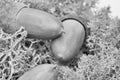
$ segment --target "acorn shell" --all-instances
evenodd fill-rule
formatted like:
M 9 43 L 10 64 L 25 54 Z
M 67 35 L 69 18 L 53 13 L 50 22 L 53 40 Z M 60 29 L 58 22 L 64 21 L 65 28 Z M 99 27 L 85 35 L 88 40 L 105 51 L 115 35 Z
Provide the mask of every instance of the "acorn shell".
M 17 27 L 10 27 L 12 31 L 13 32 L 17 31 L 21 26 L 25 27 L 25 29 L 26 29 L 28 33 L 28 37 L 30 38 L 43 39 L 52 39 L 56 38 L 60 36 L 63 30 L 62 23 L 57 19 L 58 18 L 46 12 L 40 10 L 29 8 L 22 8 L 18 13 L 16 17 L 16 19 Z
M 86 33 L 85 29 L 86 31 L 85 25 L 78 20 L 79 19 L 71 18 L 66 18 L 62 20 L 63 25 L 64 29 L 64 32 L 61 37 L 58 38 L 53 41 L 52 40 L 51 47 L 52 53 L 55 58 L 61 63 L 66 63 L 70 61 L 77 55 L 80 53 L 80 50 L 85 40 Z
M 39 65 L 32 69 L 26 72 L 19 78 L 17 79 L 20 80 L 57 80 L 57 74 L 58 76 L 56 69 L 56 65 L 52 64 L 41 64 L 43 65 Z

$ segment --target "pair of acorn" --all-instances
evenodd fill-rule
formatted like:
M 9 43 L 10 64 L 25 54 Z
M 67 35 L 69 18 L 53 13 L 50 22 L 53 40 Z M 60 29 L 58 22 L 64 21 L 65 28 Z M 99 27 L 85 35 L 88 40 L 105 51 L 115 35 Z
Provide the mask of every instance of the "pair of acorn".
M 12 33 L 16 31 L 22 26 L 26 29 L 28 33 L 28 37 L 31 38 L 41 39 L 46 40 L 50 39 L 52 40 L 51 47 L 52 55 L 59 61 L 57 62 L 64 63 L 64 62 L 66 63 L 70 61 L 72 59 L 77 55 L 80 53 L 80 48 L 81 48 L 83 43 L 84 43 L 86 33 L 85 32 L 85 26 L 79 18 L 78 19 L 70 17 L 70 16 L 67 17 L 62 19 L 61 21 L 56 17 L 51 14 L 48 13 L 40 10 L 29 8 L 23 8 L 17 13 L 16 18 L 17 26 L 15 27 L 9 27 L 10 32 L 12 32 Z
M 45 40 L 52 39 L 51 48 L 52 54 L 58 61 L 58 62 L 62 63 L 70 61 L 73 58 L 80 53 L 80 47 L 81 49 L 83 42 L 84 44 L 85 34 L 85 25 L 80 20 L 80 19 L 73 18 L 67 17 L 62 19 L 61 21 L 54 16 L 46 12 L 40 10 L 29 8 L 24 8 L 20 9 L 16 16 L 16 20 L 17 26 L 15 27 L 10 27 L 6 30 L 9 30 L 10 33 L 14 33 L 16 31 L 22 26 L 26 29 L 28 33 L 28 37 L 32 38 L 41 39 Z
M 82 22 L 77 19 L 68 17 L 61 20 L 61 21 L 54 16 L 50 14 L 43 11 L 38 10 L 30 8 L 23 8 L 17 13 L 16 18 L 17 26 L 15 27 L 9 27 L 8 29 L 10 33 L 13 33 L 18 30 L 21 26 L 25 27 L 25 28 L 28 33 L 28 37 L 31 38 L 41 39 L 46 40 L 50 39 L 52 40 L 51 47 L 52 55 L 57 59 L 59 63 L 66 63 L 70 61 L 72 59 L 77 55 L 80 53 L 80 49 L 82 46 L 84 42 L 86 33 L 85 32 L 85 26 Z M 27 72 L 21 77 L 17 80 L 57 80 L 57 72 L 55 69 L 57 66 L 53 64 L 44 64 L 36 67 Z

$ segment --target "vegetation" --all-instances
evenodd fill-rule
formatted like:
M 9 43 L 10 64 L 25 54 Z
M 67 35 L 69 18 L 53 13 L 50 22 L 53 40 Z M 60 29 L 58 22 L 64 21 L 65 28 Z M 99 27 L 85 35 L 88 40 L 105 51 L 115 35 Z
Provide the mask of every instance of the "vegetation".
M 1 25 L 0 34 L 0 80 L 15 80 L 20 77 L 20 76 L 31 68 L 32 68 L 38 65 L 47 63 L 51 64 L 55 64 L 57 63 L 54 58 L 50 55 L 51 51 L 50 48 L 50 44 L 51 40 L 47 41 L 31 39 L 27 38 L 27 31 L 22 26 L 18 31 L 13 34 L 9 34 L 5 32 L 2 28 L 8 29 L 10 25 L 11 26 L 15 27 L 16 26 L 15 21 L 15 12 L 17 11 L 18 7 L 22 7 L 23 3 L 28 6 L 32 8 L 39 9 L 45 11 L 54 15 L 60 19 L 68 15 L 75 15 L 79 17 L 83 17 L 87 22 L 87 31 L 88 35 L 85 43 L 81 51 L 82 55 L 80 55 L 75 59 L 67 66 L 60 66 L 58 67 L 59 75 L 58 80 L 119 80 L 120 78 L 120 25 L 120 20 L 117 18 L 112 18 L 109 16 L 110 12 L 110 7 L 106 7 L 101 9 L 101 10 L 93 12 L 92 9 L 95 8 L 95 4 L 97 4 L 97 0 L 0 0 L 0 27 Z M 19 2 L 19 6 L 17 5 Z

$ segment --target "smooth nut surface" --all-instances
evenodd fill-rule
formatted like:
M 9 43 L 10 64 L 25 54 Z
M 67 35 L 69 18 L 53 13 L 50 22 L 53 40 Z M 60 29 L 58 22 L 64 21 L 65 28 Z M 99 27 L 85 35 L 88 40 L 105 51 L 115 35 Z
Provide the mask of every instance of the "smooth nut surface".
M 85 30 L 82 24 L 76 20 L 72 19 L 65 19 L 67 20 L 63 21 L 63 24 L 65 33 L 61 34 L 63 35 L 57 39 L 54 40 L 51 45 L 52 53 L 58 61 L 63 62 L 67 62 L 71 60 L 73 58 L 78 54 L 81 52 L 79 52 L 81 47 L 82 47 L 82 45 L 84 42 L 85 34 Z
M 24 8 L 20 10 L 16 17 L 16 19 L 17 27 L 10 27 L 10 28 L 12 31 L 13 32 L 17 31 L 21 26 L 25 27 L 26 31 L 27 29 L 28 35 L 30 38 L 45 39 L 53 39 L 61 35 L 62 31 L 62 23 L 54 16 L 46 12 L 40 10 L 29 8 Z
M 21 76 L 18 80 L 56 80 L 57 78 L 57 73 L 55 69 L 56 65 L 50 64 L 43 64 L 41 65 L 40 65 L 28 71 Z

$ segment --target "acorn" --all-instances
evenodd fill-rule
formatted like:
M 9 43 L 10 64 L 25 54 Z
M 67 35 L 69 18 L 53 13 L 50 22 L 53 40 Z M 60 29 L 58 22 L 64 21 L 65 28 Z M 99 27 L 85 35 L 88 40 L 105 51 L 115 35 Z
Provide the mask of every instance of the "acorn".
M 79 20 L 74 17 L 75 18 L 71 17 L 73 18 L 64 18 L 62 21 L 64 29 L 64 33 L 62 33 L 61 37 L 58 38 L 52 41 L 51 46 L 52 54 L 58 61 L 58 62 L 63 64 L 66 63 L 70 62 L 73 58 L 79 54 L 80 54 L 80 50 L 83 45 L 84 42 L 86 37 L 86 26 Z
M 30 8 L 23 8 L 19 10 L 16 16 L 16 22 L 17 26 L 16 27 L 12 26 L 8 26 L 10 27 L 8 28 L 10 33 L 13 33 L 20 29 L 21 26 L 25 27 L 25 29 L 28 33 L 28 37 L 30 38 L 41 39 L 49 40 L 47 39 L 54 39 L 58 37 L 62 34 L 63 30 L 63 26 L 60 20 L 56 17 L 49 13 L 45 12 L 44 11 Z
M 57 72 L 56 68 L 57 66 L 53 64 L 41 64 L 43 65 L 39 65 L 33 68 L 26 72 L 20 77 L 19 76 L 18 80 L 57 80 L 58 73 Z

